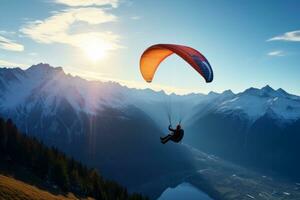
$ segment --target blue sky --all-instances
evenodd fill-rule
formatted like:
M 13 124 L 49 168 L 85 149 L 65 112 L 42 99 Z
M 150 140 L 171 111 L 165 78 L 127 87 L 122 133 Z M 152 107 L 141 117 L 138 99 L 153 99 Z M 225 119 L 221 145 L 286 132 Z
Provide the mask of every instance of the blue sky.
M 292 93 L 300 94 L 299 82 L 300 78 L 300 17 L 299 13 L 300 1 L 290 0 L 281 1 L 271 0 L 227 0 L 195 0 L 177 1 L 167 0 L 163 1 L 133 0 L 29 0 L 25 1 L 13 0 L 2 0 L 0 10 L 0 66 L 13 66 L 18 65 L 24 68 L 31 65 L 42 62 L 46 62 L 54 66 L 63 66 L 65 71 L 72 74 L 82 76 L 89 79 L 114 80 L 133 87 L 151 87 L 155 89 L 161 89 L 173 90 L 177 92 L 197 92 L 222 91 L 228 89 L 238 92 L 250 87 L 262 87 L 267 84 L 275 88 L 281 87 Z M 168 43 L 183 44 L 196 48 L 205 55 L 210 62 L 214 70 L 215 76 L 213 83 L 208 84 L 180 58 L 173 56 L 162 63 L 151 86 L 144 82 L 139 71 L 139 58 L 145 48 L 155 43 Z

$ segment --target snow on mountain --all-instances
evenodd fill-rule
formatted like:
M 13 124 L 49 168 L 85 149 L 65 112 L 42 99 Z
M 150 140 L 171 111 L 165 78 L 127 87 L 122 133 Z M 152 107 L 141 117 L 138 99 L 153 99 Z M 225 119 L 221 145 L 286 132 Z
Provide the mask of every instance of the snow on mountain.
M 158 124 L 164 124 L 168 123 L 167 113 L 172 113 L 174 122 L 182 118 L 188 121 L 196 116 L 203 115 L 208 112 L 217 112 L 223 114 L 235 114 L 244 113 L 252 121 L 254 121 L 267 113 L 273 113 L 271 117 L 283 120 L 295 120 L 300 118 L 300 97 L 288 93 L 280 88 L 275 90 L 268 85 L 260 89 L 254 88 L 250 88 L 241 93 L 235 94 L 230 90 L 227 90 L 222 93 L 211 92 L 206 95 L 200 94 L 178 95 L 174 94 L 168 95 L 162 91 L 158 92 L 148 89 L 131 89 L 113 82 L 88 81 L 76 76 L 65 74 L 61 67 L 54 68 L 47 64 L 40 63 L 32 66 L 26 70 L 18 68 L 4 68 L 0 69 L 0 109 L 1 113 L 14 112 L 28 112 L 33 109 L 38 105 L 42 107 L 43 115 L 55 115 L 57 106 L 66 101 L 70 104 L 75 111 L 95 115 L 104 108 L 108 107 L 122 109 L 129 105 L 137 107 L 147 113 Z
M 38 102 L 42 102 L 45 108 L 59 104 L 59 101 L 66 100 L 71 104 L 74 109 L 92 114 L 97 112 L 103 106 L 109 105 L 110 107 L 124 105 L 120 95 L 121 86 L 115 83 L 106 83 L 87 81 L 78 77 L 74 77 L 70 75 L 66 75 L 60 67 L 54 68 L 46 64 L 33 65 L 33 66 L 24 71 L 18 68 L 12 69 L 1 69 L 0 74 L 0 82 L 3 89 L 0 93 L 1 97 L 0 102 L 0 110 L 14 110 L 21 106 L 24 106 L 28 109 Z
M 225 112 L 227 113 L 242 112 L 248 115 L 249 118 L 253 121 L 264 115 L 271 110 L 273 111 L 273 117 L 283 120 L 296 120 L 300 118 L 300 97 L 293 95 L 289 94 L 282 89 L 275 90 L 268 85 L 260 89 L 252 88 L 247 89 L 243 92 L 239 93 L 232 98 L 223 102 L 216 107 L 217 112 Z

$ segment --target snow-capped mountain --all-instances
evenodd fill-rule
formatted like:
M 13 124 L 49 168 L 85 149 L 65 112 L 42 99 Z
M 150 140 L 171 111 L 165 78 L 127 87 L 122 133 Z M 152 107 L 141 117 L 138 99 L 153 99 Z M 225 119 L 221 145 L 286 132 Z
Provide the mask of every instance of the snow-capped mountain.
M 183 126 L 187 131 L 184 141 L 200 149 L 234 160 L 241 161 L 246 156 L 255 158 L 257 151 L 266 151 L 260 156 L 270 156 L 273 146 L 281 146 L 282 154 L 288 152 L 289 148 L 297 148 L 296 141 L 300 142 L 300 137 L 296 134 L 300 129 L 300 97 L 288 93 L 281 88 L 274 90 L 269 85 L 260 89 L 250 88 L 240 93 L 234 94 L 230 89 L 220 93 L 178 95 L 174 94 L 168 95 L 162 91 L 158 92 L 148 89 L 137 89 L 129 88 L 113 82 L 88 81 L 65 73 L 61 67 L 56 68 L 41 63 L 24 70 L 17 68 L 0 68 L 0 115 L 6 118 L 12 118 L 20 129 L 27 133 L 35 135 L 50 145 L 55 145 L 77 158 L 95 166 L 126 185 L 137 185 L 140 179 L 127 178 L 122 175 L 111 173 L 114 167 L 121 166 L 124 171 L 128 170 L 128 174 L 134 174 L 143 164 L 136 160 L 142 152 L 147 153 L 149 159 L 142 162 L 146 165 L 166 166 L 166 169 L 159 169 L 155 167 L 151 170 L 161 171 L 178 170 L 179 166 L 188 168 L 192 166 L 189 155 L 188 150 L 183 147 L 173 146 L 164 147 L 159 144 L 158 137 L 163 134 L 169 124 L 168 115 L 172 116 L 172 122 L 177 123 L 181 118 Z M 275 142 L 267 146 L 271 149 L 263 149 L 270 139 Z M 91 152 L 96 152 L 97 159 L 90 159 Z M 145 176 L 147 180 L 152 177 L 142 172 L 139 176 Z M 278 142 L 289 141 L 296 146 Z M 170 157 L 171 152 L 178 152 L 175 157 Z M 132 160 L 133 166 L 128 166 L 128 159 Z M 245 143 L 249 151 L 245 152 Z M 179 161 L 182 165 L 176 165 Z M 284 134 L 286 138 L 282 138 Z
M 248 167 L 252 167 L 263 171 L 267 173 L 275 173 L 297 181 L 300 180 L 300 173 L 299 171 L 300 163 L 298 158 L 300 150 L 300 97 L 290 94 L 280 88 L 275 90 L 268 85 L 260 89 L 254 88 L 250 88 L 238 94 L 234 94 L 230 91 L 226 91 L 221 94 L 212 94 L 212 99 L 207 95 L 207 99 L 198 105 L 196 110 L 186 131 L 185 142 L 199 149 L 219 156 L 225 159 L 233 161 Z
M 0 82 L 3 89 L 1 93 L 1 100 L 0 104 L 2 110 L 11 110 L 19 108 L 21 106 L 25 106 L 29 109 L 33 105 L 40 101 L 45 105 L 45 107 L 59 104 L 64 99 L 68 101 L 74 109 L 79 112 L 82 111 L 88 113 L 94 113 L 101 109 L 101 107 L 106 105 L 113 106 L 122 106 L 121 95 L 118 90 L 122 89 L 119 85 L 112 83 L 108 83 L 90 82 L 80 78 L 65 74 L 61 67 L 54 68 L 46 64 L 38 64 L 31 67 L 24 71 L 18 68 L 12 69 L 1 69 L 0 74 Z M 56 109 L 50 111 L 46 108 L 45 112 L 54 112 Z
M 227 90 L 221 93 L 210 92 L 207 96 L 202 96 L 192 110 L 189 124 L 195 123 L 195 121 L 204 116 L 211 113 L 220 114 L 226 116 L 238 116 L 246 119 L 250 124 L 267 114 L 269 114 L 271 118 L 282 124 L 287 123 L 291 123 L 299 119 L 300 119 L 300 97 L 295 95 L 290 94 L 280 88 L 275 90 L 268 85 L 260 89 L 254 88 L 245 89 L 245 91 L 235 94 L 231 90 Z
M 167 123 L 167 117 L 168 112 L 179 119 L 179 115 L 189 122 L 190 117 L 201 116 L 210 112 L 216 112 L 226 114 L 243 114 L 253 122 L 267 113 L 273 113 L 273 117 L 282 121 L 294 121 L 300 118 L 300 97 L 286 92 L 282 89 L 274 90 L 270 86 L 266 86 L 260 89 L 254 88 L 250 88 L 241 93 L 235 94 L 230 90 L 219 93 L 211 92 L 207 95 L 199 94 L 181 95 L 172 94 L 167 96 L 163 91 L 157 92 L 147 89 L 130 89 L 113 82 L 88 81 L 81 78 L 65 74 L 61 67 L 54 68 L 47 64 L 40 64 L 31 66 L 28 70 L 4 68 L 0 69 L 0 111 L 6 113 L 28 112 L 37 105 L 43 106 L 43 116 L 55 115 L 58 106 L 63 102 L 68 102 L 73 109 L 78 113 L 83 112 L 89 114 L 96 114 L 104 108 L 109 107 L 121 109 L 132 104 L 144 111 L 157 122 L 163 122 Z
M 268 112 L 273 112 L 275 117 L 285 120 L 296 120 L 300 118 L 300 97 L 293 95 L 289 94 L 282 89 L 275 90 L 271 88 L 271 87 L 267 85 L 261 89 L 250 88 L 243 92 L 233 96 L 233 98 L 227 100 L 218 105 L 217 111 L 222 112 L 236 112 L 240 111 L 248 115 L 251 120 L 254 121 L 261 117 Z
M 82 113 L 93 115 L 97 115 L 104 109 L 109 108 L 124 109 L 128 106 L 132 105 L 141 109 L 151 116 L 153 120 L 159 123 L 164 122 L 164 126 L 168 123 L 167 112 L 171 110 L 174 116 L 179 115 L 179 111 L 175 109 L 180 105 L 179 107 L 186 112 L 190 111 L 194 105 L 196 105 L 203 95 L 193 94 L 180 96 L 173 94 L 167 95 L 162 91 L 158 92 L 148 89 L 131 89 L 114 82 L 87 81 L 81 78 L 65 74 L 61 67 L 54 68 L 47 64 L 40 64 L 32 66 L 26 70 L 18 68 L 4 68 L 0 69 L 0 86 L 2 89 L 0 92 L 0 112 L 6 116 L 14 118 L 19 118 L 23 121 L 37 106 L 41 108 L 41 117 L 57 116 L 58 106 L 67 103 L 77 114 Z

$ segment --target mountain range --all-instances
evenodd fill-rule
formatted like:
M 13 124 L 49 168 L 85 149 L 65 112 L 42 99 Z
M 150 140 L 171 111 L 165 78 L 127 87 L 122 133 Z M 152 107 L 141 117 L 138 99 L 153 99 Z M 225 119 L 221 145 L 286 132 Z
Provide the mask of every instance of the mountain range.
M 169 95 L 162 91 L 157 92 L 149 89 L 141 89 L 129 88 L 114 82 L 88 81 L 76 76 L 65 73 L 61 67 L 53 67 L 47 64 L 40 63 L 32 66 L 25 70 L 18 68 L 0 68 L 0 116 L 12 119 L 24 133 L 30 133 L 49 145 L 53 145 L 79 160 L 99 169 L 103 174 L 120 182 L 135 191 L 157 178 L 171 174 L 194 169 L 194 158 L 187 146 L 173 144 L 161 145 L 158 137 L 166 133 L 166 129 L 170 122 L 174 124 L 181 120 L 186 132 L 183 142 L 204 151 L 247 166 L 296 179 L 300 179 L 298 155 L 300 138 L 299 134 L 300 126 L 300 97 L 289 93 L 280 88 L 275 90 L 268 85 L 260 89 L 250 88 L 236 94 L 229 89 L 221 93 L 211 92 L 207 94 Z M 167 116 L 174 117 L 169 120 Z
M 234 94 L 229 90 L 219 94 L 208 94 L 205 100 L 198 105 L 187 127 L 188 133 L 185 141 L 191 145 L 199 149 L 219 156 L 227 160 L 233 161 L 239 164 L 266 172 L 290 178 L 297 182 L 300 178 L 299 170 L 300 164 L 298 158 L 300 135 L 300 97 L 295 95 L 290 94 L 280 88 L 275 90 L 268 85 L 260 89 L 254 88 L 250 88 L 238 94 Z

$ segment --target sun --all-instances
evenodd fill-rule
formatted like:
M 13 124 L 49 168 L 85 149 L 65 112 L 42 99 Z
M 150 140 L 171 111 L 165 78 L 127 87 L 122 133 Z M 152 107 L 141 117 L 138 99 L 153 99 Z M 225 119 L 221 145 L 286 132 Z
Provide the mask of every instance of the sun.
M 106 53 L 105 47 L 104 49 L 102 46 L 98 46 L 97 44 L 90 44 L 88 45 L 87 45 L 83 47 L 82 48 L 84 52 L 89 59 L 93 61 L 97 61 L 105 57 Z
M 103 59 L 107 54 L 108 49 L 109 51 L 108 44 L 99 39 L 91 37 L 92 38 L 85 38 L 85 40 L 81 41 L 81 43 L 80 47 L 83 51 L 87 58 L 94 62 Z

